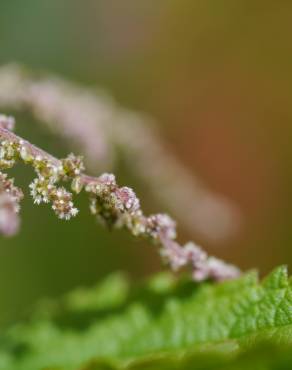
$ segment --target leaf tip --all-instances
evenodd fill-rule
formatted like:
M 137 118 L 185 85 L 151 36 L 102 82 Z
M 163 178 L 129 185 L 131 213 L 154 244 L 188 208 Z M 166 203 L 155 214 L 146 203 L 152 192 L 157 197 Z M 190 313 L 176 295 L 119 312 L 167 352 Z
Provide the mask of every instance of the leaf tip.
M 267 288 L 276 289 L 287 287 L 289 283 L 288 278 L 288 267 L 285 265 L 281 265 L 272 271 L 263 281 L 263 286 Z

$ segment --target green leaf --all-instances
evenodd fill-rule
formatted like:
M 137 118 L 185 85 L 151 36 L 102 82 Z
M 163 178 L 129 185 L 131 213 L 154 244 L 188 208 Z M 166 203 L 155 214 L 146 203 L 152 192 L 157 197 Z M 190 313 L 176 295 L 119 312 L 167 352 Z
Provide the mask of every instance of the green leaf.
M 236 280 L 218 284 L 211 283 L 197 284 L 185 279 L 178 280 L 170 274 L 161 274 L 144 284 L 131 286 L 123 275 L 114 275 L 95 288 L 75 291 L 56 302 L 48 302 L 40 306 L 28 321 L 15 326 L 2 336 L 0 344 L 0 370 L 103 370 L 202 369 L 209 370 L 221 369 L 292 369 L 292 285 L 288 278 L 286 267 L 280 267 L 259 284 L 256 272 L 249 273 Z

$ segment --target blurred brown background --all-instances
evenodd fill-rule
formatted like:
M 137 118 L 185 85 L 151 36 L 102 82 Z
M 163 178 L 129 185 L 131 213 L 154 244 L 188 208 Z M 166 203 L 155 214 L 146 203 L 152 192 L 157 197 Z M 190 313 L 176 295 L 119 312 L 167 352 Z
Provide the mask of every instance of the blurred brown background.
M 122 0 L 52 0 L 44 2 L 33 0 L 0 0 L 0 63 L 20 62 L 34 70 L 46 70 L 87 85 L 104 87 L 123 106 L 151 114 L 158 122 L 166 143 L 191 170 L 202 178 L 210 188 L 227 196 L 240 206 L 244 221 L 240 232 L 230 240 L 218 243 L 199 240 L 210 252 L 234 262 L 244 269 L 258 267 L 263 274 L 278 264 L 291 264 L 292 173 L 290 169 L 292 154 L 292 49 L 291 45 L 292 17 L 292 1 L 228 0 L 219 2 L 214 0 Z M 44 207 L 36 208 L 28 198 L 23 205 L 23 225 L 20 235 L 13 239 L 0 238 L 0 321 L 2 325 L 18 317 L 38 298 L 57 295 L 77 285 L 92 284 L 102 276 L 116 269 L 127 270 L 133 277 L 146 275 L 161 268 L 160 262 L 153 248 L 146 248 L 123 232 L 110 233 L 95 224 L 87 211 L 86 198 L 80 200 L 82 213 L 70 223 L 61 223 Z M 70 150 L 59 139 L 50 135 L 28 115 L 18 114 L 18 132 L 57 154 Z M 21 168 L 17 172 L 18 183 L 27 184 L 31 178 L 30 172 Z M 156 210 L 156 206 L 143 191 L 141 185 L 139 196 L 147 201 L 147 208 Z M 131 186 L 131 179 L 121 170 L 120 177 Z M 183 237 L 197 237 L 181 233 Z

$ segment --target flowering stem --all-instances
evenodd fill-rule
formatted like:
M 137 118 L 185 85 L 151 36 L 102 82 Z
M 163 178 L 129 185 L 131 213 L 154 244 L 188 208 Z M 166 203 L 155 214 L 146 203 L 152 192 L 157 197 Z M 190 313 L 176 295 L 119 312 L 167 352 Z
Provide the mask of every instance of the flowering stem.
M 71 188 L 74 193 L 78 193 L 83 189 L 88 193 L 90 202 L 90 210 L 101 221 L 106 225 L 125 228 L 135 236 L 146 238 L 159 247 L 162 257 L 175 271 L 187 266 L 191 266 L 193 279 L 199 281 L 207 279 L 220 280 L 237 277 L 240 273 L 237 268 L 213 257 L 209 257 L 201 248 L 190 242 L 181 247 L 176 240 L 176 224 L 167 214 L 158 214 L 147 217 L 142 212 L 139 200 L 131 188 L 118 186 L 114 175 L 105 173 L 98 177 L 89 176 L 84 173 L 85 169 L 81 157 L 77 157 L 71 154 L 65 159 L 58 159 L 11 132 L 9 123 L 12 118 L 6 117 L 6 122 L 2 115 L 0 122 L 0 170 L 13 167 L 16 161 L 20 160 L 32 166 L 38 177 L 30 184 L 31 194 L 36 204 L 45 203 L 52 203 L 52 208 L 59 218 L 66 219 L 76 216 L 78 211 L 73 204 L 73 194 L 64 188 L 57 185 L 61 182 L 71 182 Z

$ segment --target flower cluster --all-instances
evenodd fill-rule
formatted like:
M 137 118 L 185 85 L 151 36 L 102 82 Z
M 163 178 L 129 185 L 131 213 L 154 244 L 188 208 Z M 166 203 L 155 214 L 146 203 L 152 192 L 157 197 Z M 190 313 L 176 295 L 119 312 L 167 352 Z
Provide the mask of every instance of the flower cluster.
M 0 168 L 3 169 L 8 169 L 13 167 L 15 163 L 16 158 L 15 155 L 15 144 L 6 140 L 5 140 L 1 142 L 0 149 Z
M 123 187 L 119 188 L 116 182 L 115 176 L 113 174 L 105 173 L 91 183 L 88 183 L 85 189 L 90 195 L 90 208 L 91 212 L 104 222 L 105 221 L 108 226 L 114 226 L 119 227 L 128 226 L 129 229 L 134 225 L 136 225 L 135 235 L 138 233 L 137 220 L 141 217 L 140 202 L 135 193 L 130 187 Z
M 227 264 L 213 257 L 209 257 L 204 251 L 193 243 L 189 243 L 184 246 L 179 245 L 176 239 L 176 223 L 167 214 L 158 214 L 147 217 L 143 214 L 139 200 L 133 190 L 128 187 L 119 187 L 113 174 L 105 173 L 99 177 L 92 177 L 84 174 L 84 166 L 81 158 L 70 154 L 67 158 L 59 160 L 24 140 L 0 125 L 0 169 L 11 168 L 19 159 L 33 167 L 38 177 L 30 185 L 30 192 L 35 204 L 50 203 L 58 218 L 67 220 L 77 215 L 78 211 L 73 204 L 73 195 L 63 186 L 59 186 L 60 182 L 71 182 L 71 188 L 77 194 L 84 188 L 89 195 L 91 212 L 100 220 L 108 226 L 126 228 L 132 235 L 146 238 L 159 247 L 162 257 L 175 271 L 185 267 L 191 268 L 193 279 L 199 281 L 207 279 L 220 280 L 237 277 L 240 271 L 235 267 Z M 17 218 L 12 219 L 12 215 L 16 215 L 19 209 L 18 205 L 22 197 L 22 192 L 14 186 L 13 181 L 8 179 L 7 175 L 0 173 L 0 229 L 3 233 L 10 234 L 15 231 L 18 225 Z
M 30 185 L 30 193 L 34 200 L 34 204 L 51 203 L 54 211 L 59 218 L 67 220 L 77 215 L 78 211 L 74 206 L 72 199 L 72 194 L 63 187 L 57 187 L 58 182 L 81 174 L 84 169 L 81 157 L 76 157 L 72 154 L 60 161 L 54 159 L 46 153 L 31 147 L 29 143 L 21 139 L 16 140 L 12 133 L 7 133 L 7 140 L 1 140 L 0 147 L 0 168 L 5 169 L 13 167 L 16 161 L 20 158 L 26 164 L 31 164 L 35 171 L 37 176 Z
M 67 158 L 61 160 L 63 169 L 67 176 L 72 177 L 79 176 L 84 172 L 85 168 L 83 161 L 83 158 L 80 156 L 76 156 L 72 153 L 70 154 L 69 154 Z
M 219 281 L 233 278 L 241 273 L 238 268 L 214 257 L 209 257 L 203 249 L 192 242 L 187 243 L 185 246 L 181 247 L 177 242 L 164 238 L 162 241 L 163 247 L 161 250 L 161 254 L 165 261 L 170 264 L 173 270 L 176 271 L 185 266 L 190 266 L 192 271 L 192 276 L 195 281 L 199 282 L 208 279 Z
M 52 191 L 51 194 L 52 204 L 53 202 L 52 208 L 58 216 L 60 219 L 64 219 L 68 220 L 72 217 L 74 217 L 79 213 L 78 209 L 74 207 L 72 200 L 72 194 L 64 189 L 66 188 L 60 187 L 62 188 L 57 188 Z
M 78 209 L 74 207 L 72 199 L 72 194 L 63 187 L 57 187 L 56 183 L 61 180 L 76 175 L 80 175 L 84 168 L 83 164 L 80 158 L 70 154 L 66 159 L 61 160 L 59 164 L 52 163 L 52 161 L 37 155 L 34 161 L 33 160 L 35 170 L 38 176 L 30 185 L 31 192 L 30 193 L 34 200 L 34 203 L 38 204 L 43 203 L 52 203 L 52 208 L 56 214 L 61 219 L 69 220 L 72 217 L 76 216 L 78 212 Z M 20 148 L 20 152 L 24 149 Z
M 14 180 L 8 178 L 7 174 L 0 172 L 0 233 L 7 236 L 14 235 L 18 230 L 20 221 L 18 215 L 20 208 L 20 204 L 19 204 L 23 197 L 22 191 L 14 185 Z
M 4 128 L 5 129 L 12 131 L 13 130 L 15 125 L 15 121 L 14 117 L 10 116 L 5 116 L 7 115 L 0 114 L 0 127 Z
M 42 203 L 49 203 L 49 187 L 51 187 L 51 185 L 44 179 L 46 178 L 37 178 L 29 185 L 31 197 L 34 199 L 34 203 L 38 205 Z
M 147 228 L 147 230 L 151 236 L 155 239 L 160 236 L 162 236 L 166 238 L 171 240 L 176 238 L 176 224 L 174 220 L 170 218 L 167 214 L 159 214 L 155 215 L 152 215 L 148 217 Z
M 52 208 L 58 217 L 61 219 L 69 220 L 72 217 L 76 216 L 78 212 L 78 209 L 74 207 L 72 200 L 72 194 L 63 187 L 58 188 L 49 180 L 43 177 L 38 177 L 29 185 L 30 189 L 30 193 L 34 200 L 34 204 L 48 203 L 52 202 Z
M 118 206 L 121 210 L 123 212 L 127 211 L 131 214 L 135 214 L 140 208 L 140 202 L 135 193 L 131 188 L 127 187 L 123 187 L 117 189 L 114 195 L 115 195 L 116 201 Z

